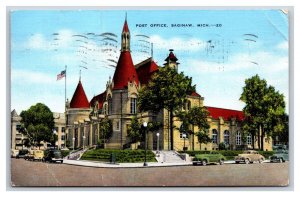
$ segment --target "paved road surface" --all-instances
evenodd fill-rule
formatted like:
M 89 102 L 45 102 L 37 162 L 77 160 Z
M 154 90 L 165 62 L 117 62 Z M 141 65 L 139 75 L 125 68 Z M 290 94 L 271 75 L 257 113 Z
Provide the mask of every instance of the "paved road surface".
M 12 186 L 286 186 L 288 183 L 288 163 L 274 163 L 252 164 L 247 165 L 243 164 L 227 164 L 223 165 L 195 166 L 154 167 L 140 168 L 98 168 L 77 166 L 62 164 L 52 164 L 37 162 L 26 161 L 22 159 L 11 159 L 11 166 L 12 171 L 11 176 L 11 182 Z

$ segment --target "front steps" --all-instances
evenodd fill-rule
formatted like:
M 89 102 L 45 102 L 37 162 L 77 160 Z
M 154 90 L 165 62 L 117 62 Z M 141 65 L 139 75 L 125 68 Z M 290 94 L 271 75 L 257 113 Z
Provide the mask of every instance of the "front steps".
M 185 163 L 186 161 L 181 158 L 175 151 L 159 151 L 159 157 L 156 157 L 158 161 L 158 162 L 163 163 Z M 156 155 L 158 155 L 157 153 Z

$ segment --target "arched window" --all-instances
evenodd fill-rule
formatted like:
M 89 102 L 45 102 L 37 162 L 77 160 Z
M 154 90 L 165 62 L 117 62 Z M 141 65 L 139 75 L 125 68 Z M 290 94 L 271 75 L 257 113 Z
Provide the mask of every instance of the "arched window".
M 224 132 L 224 143 L 225 145 L 229 145 L 229 139 L 230 135 L 229 137 L 229 132 L 230 131 L 226 130 Z
M 213 129 L 212 132 L 212 143 L 213 143 L 217 144 L 218 134 L 217 130 L 215 129 Z
M 247 145 L 252 145 L 252 137 L 251 133 L 248 133 L 247 138 Z
M 110 94 L 108 97 L 108 114 L 111 114 L 112 112 L 112 99 Z
M 241 134 L 239 130 L 236 135 L 236 145 L 241 145 Z

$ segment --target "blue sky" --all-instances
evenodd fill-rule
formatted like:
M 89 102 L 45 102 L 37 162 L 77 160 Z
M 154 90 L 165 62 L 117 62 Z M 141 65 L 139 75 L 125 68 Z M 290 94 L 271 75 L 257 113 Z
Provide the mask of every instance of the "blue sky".
M 265 79 L 285 96 L 286 103 L 288 104 L 288 15 L 281 10 L 142 10 L 127 10 L 127 18 L 131 35 L 131 50 L 134 63 L 138 63 L 150 56 L 150 42 L 154 45 L 153 56 L 158 65 L 163 65 L 169 49 L 173 49 L 180 63 L 179 70 L 192 77 L 198 93 L 205 98 L 204 105 L 210 106 L 241 110 L 244 105 L 239 99 L 245 79 L 257 74 Z M 126 10 L 107 11 L 103 10 L 15 10 L 11 14 L 11 109 L 16 109 L 18 113 L 36 103 L 41 102 L 49 106 L 52 111 L 63 112 L 64 108 L 64 80 L 56 81 L 56 76 L 67 66 L 67 99 L 71 99 L 79 79 L 79 70 L 81 70 L 81 79 L 86 93 L 89 100 L 94 96 L 104 91 L 106 83 L 110 76 L 113 77 L 115 63 L 118 59 L 120 47 L 120 36 L 124 22 Z M 150 27 L 154 24 L 166 25 L 166 27 Z M 193 27 L 184 27 L 180 24 L 191 24 Z M 139 27 L 138 24 L 147 24 L 147 27 Z M 197 24 L 204 24 L 204 27 L 198 27 Z M 172 27 L 172 24 L 178 25 L 181 27 Z

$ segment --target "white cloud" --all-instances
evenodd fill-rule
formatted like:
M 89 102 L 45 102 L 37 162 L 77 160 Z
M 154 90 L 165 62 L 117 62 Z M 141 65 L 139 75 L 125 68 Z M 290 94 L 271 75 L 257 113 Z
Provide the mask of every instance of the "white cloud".
M 47 36 L 43 34 L 39 33 L 32 34 L 25 42 L 19 45 L 17 43 L 13 43 L 13 49 L 19 49 L 24 50 L 22 49 L 33 50 L 47 50 L 64 49 L 72 46 L 74 39 L 73 35 L 77 34 L 71 30 L 66 29 L 62 29 L 49 36 Z
M 289 45 L 287 41 L 284 41 L 280 43 L 276 46 L 277 49 L 284 50 L 288 50 Z
M 25 84 L 50 84 L 56 81 L 56 76 L 51 76 L 50 74 L 41 72 L 25 70 L 23 69 L 13 69 L 11 73 L 11 77 L 12 83 L 16 83 L 23 84 L 25 88 Z
M 176 49 L 176 51 L 183 50 L 192 51 L 196 51 L 203 50 L 205 47 L 205 42 L 199 39 L 193 38 L 184 39 L 182 38 L 174 37 L 166 39 L 165 39 L 158 35 L 154 35 L 150 36 L 150 43 L 151 41 L 154 45 L 156 49 L 164 49 L 162 50 Z
M 39 34 L 41 33 L 38 33 L 31 35 L 28 39 L 25 44 L 25 48 L 29 49 L 40 50 L 49 49 L 50 45 L 49 43 L 44 36 L 45 35 Z

